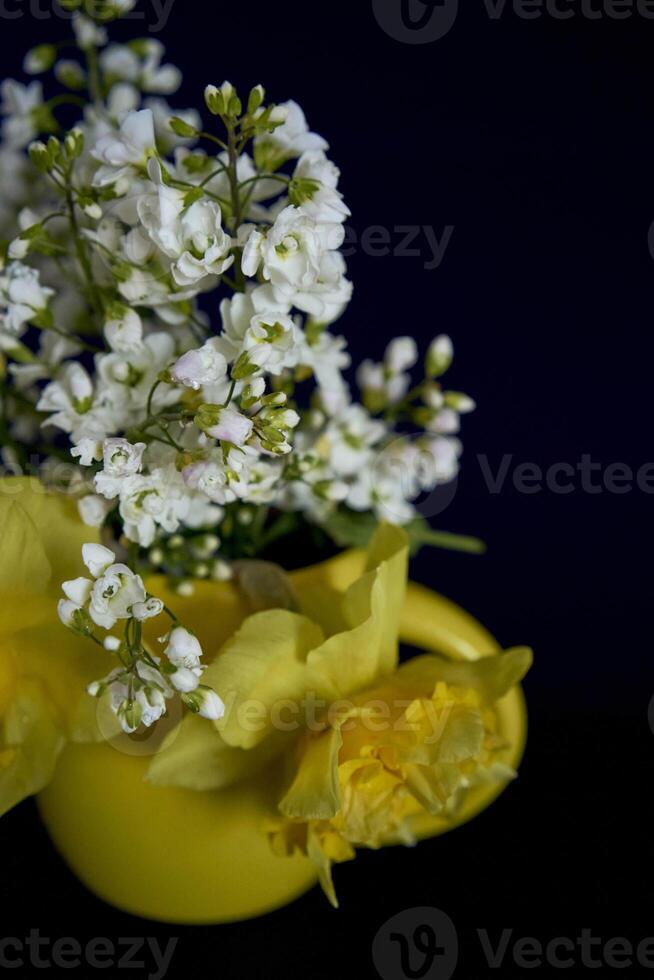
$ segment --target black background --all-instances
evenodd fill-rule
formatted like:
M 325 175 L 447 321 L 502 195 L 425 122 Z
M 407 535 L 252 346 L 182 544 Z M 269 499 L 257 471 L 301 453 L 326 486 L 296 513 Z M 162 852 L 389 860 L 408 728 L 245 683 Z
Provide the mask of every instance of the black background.
M 390 915 L 417 905 L 437 906 L 452 916 L 463 948 L 457 976 L 486 976 L 473 929 L 513 928 L 516 936 L 576 938 L 585 927 L 606 938 L 652 936 L 652 736 L 646 716 L 654 687 L 651 666 L 651 496 L 641 491 L 588 493 L 578 480 L 574 493 L 519 493 L 509 476 L 500 493 L 489 493 L 477 456 L 484 453 L 493 472 L 508 453 L 513 464 L 579 463 L 585 453 L 604 468 L 619 461 L 635 469 L 654 460 L 650 407 L 654 265 L 647 243 L 654 210 L 651 175 L 654 159 L 652 79 L 653 19 L 520 19 L 508 5 L 500 19 L 490 19 L 481 0 L 468 0 L 448 36 L 428 45 L 403 45 L 382 32 L 368 0 L 353 3 L 209 4 L 204 0 L 178 0 L 161 38 L 186 75 L 176 106 L 200 105 L 203 85 L 228 78 L 244 90 L 261 80 L 277 102 L 293 96 L 305 109 L 312 127 L 329 140 L 357 232 L 376 224 L 391 230 L 400 225 L 455 226 L 441 267 L 425 271 L 430 254 L 421 238 L 423 257 L 373 256 L 360 250 L 348 260 L 355 297 L 341 324 L 356 358 L 380 355 L 391 336 L 410 333 L 425 344 L 437 333 L 450 332 L 458 352 L 450 380 L 478 400 L 479 411 L 464 422 L 464 466 L 453 502 L 434 522 L 438 527 L 482 536 L 490 549 L 481 559 L 429 551 L 415 561 L 413 576 L 457 600 L 489 627 L 504 645 L 530 643 L 537 662 L 526 684 L 531 720 L 530 742 L 520 777 L 499 802 L 473 824 L 415 849 L 364 854 L 335 871 L 342 910 L 332 911 L 318 890 L 271 916 L 247 924 L 194 930 L 156 926 L 118 913 L 91 897 L 58 861 L 29 802 L 0 823 L 2 935 L 25 936 L 32 927 L 49 936 L 180 936 L 170 975 L 182 975 L 193 965 L 217 977 L 375 977 L 370 944 Z M 63 24 L 37 19 L 25 0 L 22 19 L 1 21 L 2 73 L 18 77 L 24 47 L 60 36 Z

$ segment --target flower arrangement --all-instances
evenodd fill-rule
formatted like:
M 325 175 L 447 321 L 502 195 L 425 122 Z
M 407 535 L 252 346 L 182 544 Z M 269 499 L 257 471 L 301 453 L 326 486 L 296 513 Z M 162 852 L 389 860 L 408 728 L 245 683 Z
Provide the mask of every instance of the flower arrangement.
M 203 110 L 172 111 L 165 100 L 182 82 L 156 39 L 109 44 L 107 26 L 135 5 L 133 0 L 62 0 L 72 14 L 74 45 L 40 45 L 25 56 L 27 74 L 52 72 L 62 91 L 46 99 L 41 81 L 2 83 L 0 166 L 5 190 L 0 208 L 0 348 L 2 464 L 0 507 L 3 547 L 0 676 L 0 813 L 38 791 L 52 829 L 59 774 L 77 744 L 104 743 L 165 728 L 140 776 L 152 795 L 174 786 L 194 797 L 256 782 L 270 787 L 256 827 L 283 879 L 283 855 L 301 855 L 336 905 L 331 866 L 354 856 L 356 847 L 404 843 L 450 828 L 478 793 L 488 802 L 513 774 L 522 736 L 508 737 L 502 708 L 529 667 L 529 650 L 452 649 L 409 613 L 421 595 L 407 590 L 407 555 L 425 543 L 478 551 L 479 542 L 432 530 L 415 505 L 420 495 L 452 480 L 458 472 L 460 416 L 474 409 L 472 399 L 441 384 L 454 356 L 450 338 L 437 336 L 422 357 L 412 336 L 394 339 L 380 362 L 366 361 L 357 370 L 358 401 L 345 377 L 350 363 L 346 339 L 333 331 L 353 294 L 340 249 L 349 210 L 338 189 L 339 172 L 297 103 L 271 104 L 259 84 L 244 99 L 229 82 L 205 88 Z M 290 575 L 277 560 L 294 538 L 326 554 L 350 547 L 344 558 Z M 399 665 L 400 638 L 436 651 Z M 142 895 L 130 907 L 152 911 Z

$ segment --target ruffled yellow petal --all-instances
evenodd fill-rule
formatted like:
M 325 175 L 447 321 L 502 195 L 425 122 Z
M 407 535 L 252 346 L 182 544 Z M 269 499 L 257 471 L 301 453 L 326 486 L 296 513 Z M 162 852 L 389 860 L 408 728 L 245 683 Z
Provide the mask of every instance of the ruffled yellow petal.
M 397 673 L 397 683 L 406 688 L 419 692 L 430 686 L 434 688 L 438 681 L 463 688 L 470 688 L 478 692 L 486 704 L 493 704 L 498 701 L 520 682 L 528 672 L 533 662 L 533 653 L 528 647 L 518 647 L 494 656 L 484 657 L 474 662 L 452 661 L 446 658 L 430 655 L 418 657 L 401 666 Z

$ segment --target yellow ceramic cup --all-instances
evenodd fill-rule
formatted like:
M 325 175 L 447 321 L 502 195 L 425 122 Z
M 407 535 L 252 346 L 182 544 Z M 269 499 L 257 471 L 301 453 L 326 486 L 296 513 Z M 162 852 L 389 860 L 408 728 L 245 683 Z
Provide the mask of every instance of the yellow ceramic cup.
M 220 923 L 259 916 L 289 903 L 315 884 L 317 875 L 311 862 L 299 855 L 287 859 L 274 856 L 259 826 L 273 801 L 273 787 L 261 776 L 216 793 L 150 786 L 143 778 L 151 756 L 126 754 L 109 744 L 68 746 L 61 756 L 54 779 L 38 798 L 42 818 L 58 850 L 81 881 L 100 898 L 132 914 L 173 923 Z M 402 626 L 402 640 L 415 646 L 459 659 L 474 659 L 498 651 L 496 642 L 476 621 L 456 605 L 419 585 L 409 584 Z M 293 574 L 296 588 L 307 595 L 319 586 L 343 590 L 360 574 L 364 560 L 359 552 L 349 552 L 329 562 Z M 521 690 L 513 689 L 500 704 L 500 730 L 512 747 L 506 761 L 517 769 L 525 745 L 526 713 Z M 232 585 L 204 585 L 192 601 L 213 610 L 212 621 L 233 628 L 242 614 L 241 600 Z M 488 786 L 471 793 L 455 822 L 426 816 L 415 828 L 421 838 L 440 834 L 468 820 L 488 806 L 505 787 Z M 166 599 L 164 582 L 151 583 L 152 591 Z

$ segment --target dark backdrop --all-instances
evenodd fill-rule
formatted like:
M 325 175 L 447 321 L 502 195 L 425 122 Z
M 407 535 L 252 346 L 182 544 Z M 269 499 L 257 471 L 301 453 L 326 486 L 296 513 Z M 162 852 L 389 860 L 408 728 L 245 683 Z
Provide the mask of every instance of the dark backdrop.
M 392 248 L 400 244 L 399 225 L 455 228 L 440 266 L 426 270 L 432 254 L 421 235 L 419 256 L 375 255 L 360 247 L 348 261 L 356 295 L 341 325 L 356 357 L 380 355 L 391 336 L 408 332 L 425 343 L 440 331 L 452 334 L 458 352 L 451 380 L 478 400 L 479 411 L 464 423 L 465 458 L 457 492 L 435 525 L 484 537 L 490 548 L 484 558 L 425 551 L 415 563 L 413 576 L 459 601 L 486 624 L 504 645 L 530 643 L 537 662 L 526 684 L 532 732 L 520 779 L 489 812 L 464 829 L 415 849 L 366 854 L 335 871 L 343 908 L 332 912 L 318 890 L 275 915 L 247 924 L 197 930 L 163 928 L 118 914 L 87 894 L 61 864 L 42 832 L 30 802 L 0 823 L 2 934 L 24 936 L 31 927 L 55 936 L 180 936 L 171 974 L 182 976 L 190 962 L 219 977 L 375 977 L 370 943 L 388 916 L 416 905 L 438 906 L 454 919 L 463 948 L 457 977 L 487 976 L 473 931 L 479 926 L 547 940 L 591 928 L 605 939 L 652 934 L 652 751 L 647 705 L 654 691 L 650 641 L 652 496 L 634 485 L 593 491 L 579 473 L 572 492 L 522 492 L 513 479 L 518 464 L 598 463 L 592 486 L 599 486 L 613 463 L 637 469 L 653 459 L 650 410 L 654 265 L 647 241 L 654 210 L 651 176 L 654 159 L 651 51 L 654 45 L 654 22 L 635 13 L 625 20 L 577 15 L 574 19 L 522 19 L 509 6 L 493 20 L 480 0 L 468 0 L 448 34 L 432 43 L 404 44 L 382 31 L 368 0 L 355 3 L 209 4 L 200 0 L 177 0 L 162 38 L 187 77 L 178 105 L 199 104 L 203 85 L 228 78 L 243 89 L 262 80 L 273 100 L 298 99 L 315 129 L 329 139 L 358 236 L 373 225 L 388 228 Z M 28 0 L 22 18 L 1 23 L 2 74 L 17 75 L 24 46 L 56 35 L 59 25 L 30 16 Z M 512 459 L 501 491 L 492 493 L 483 472 L 497 472 L 505 455 Z

